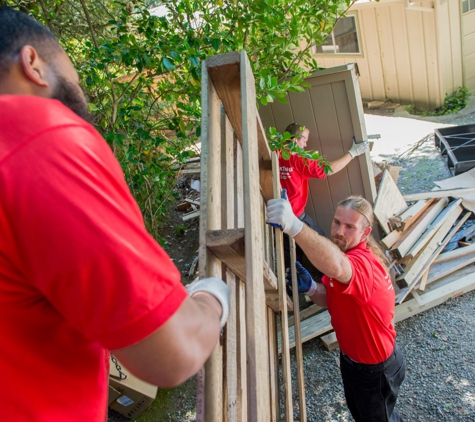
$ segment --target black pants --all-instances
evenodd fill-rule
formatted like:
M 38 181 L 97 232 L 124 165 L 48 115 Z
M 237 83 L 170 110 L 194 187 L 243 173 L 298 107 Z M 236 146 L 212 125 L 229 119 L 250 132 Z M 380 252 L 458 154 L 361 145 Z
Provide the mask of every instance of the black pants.
M 400 386 L 404 380 L 405 374 L 405 366 L 404 359 L 398 346 L 396 344 L 393 354 L 384 362 L 374 365 L 370 365 L 360 364 L 353 361 L 347 356 L 340 352 L 340 367 L 344 388 L 345 395 L 348 407 L 352 415 L 356 422 L 401 422 L 404 420 L 394 410 Z
M 320 235 L 325 237 L 323 230 L 314 222 L 312 218 L 305 213 L 303 213 L 299 218 L 302 222 L 320 234 Z M 284 233 L 284 256 L 285 268 L 290 268 L 290 249 L 289 236 Z M 302 262 L 304 254 L 303 250 L 296 243 L 296 261 Z

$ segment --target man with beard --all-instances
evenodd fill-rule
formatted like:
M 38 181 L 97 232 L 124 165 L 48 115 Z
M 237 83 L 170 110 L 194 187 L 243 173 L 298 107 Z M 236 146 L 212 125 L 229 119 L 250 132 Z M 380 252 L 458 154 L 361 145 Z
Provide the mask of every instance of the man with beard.
M 395 296 L 393 286 L 387 270 L 387 259 L 371 235 L 374 220 L 371 204 L 362 197 L 352 196 L 340 202 L 335 211 L 331 229 L 331 241 L 325 238 L 304 224 L 295 216 L 289 203 L 283 199 L 269 200 L 268 205 L 268 222 L 279 226 L 300 245 L 313 265 L 323 273 L 322 284 L 314 282 L 305 269 L 298 264 L 298 291 L 307 295 L 318 305 L 327 307 L 340 347 L 340 367 L 347 404 L 352 415 L 357 422 L 403 421 L 394 409 L 399 389 L 405 375 L 404 359 L 395 341 L 396 333 L 392 322 L 395 309 Z
M 178 270 L 163 250 L 146 231 L 139 208 L 131 195 L 120 167 L 107 144 L 87 121 L 87 104 L 72 63 L 53 35 L 40 24 L 21 12 L 5 7 L 0 9 L 0 349 L 0 372 L 4 379 L 0 386 L 3 419 L 13 421 L 102 421 L 106 420 L 108 383 L 108 349 L 112 351 L 124 366 L 141 379 L 161 387 L 177 385 L 196 373 L 210 355 L 217 342 L 229 311 L 229 292 L 223 281 L 213 277 L 193 283 L 187 292 L 181 283 Z

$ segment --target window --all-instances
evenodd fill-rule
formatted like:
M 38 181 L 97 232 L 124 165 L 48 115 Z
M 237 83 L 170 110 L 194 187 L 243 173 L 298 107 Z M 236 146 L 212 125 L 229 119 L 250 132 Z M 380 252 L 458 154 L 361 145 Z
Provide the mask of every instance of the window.
M 475 10 L 475 0 L 462 0 L 462 13 L 466 13 Z
M 359 54 L 360 52 L 356 24 L 356 20 L 355 16 L 349 16 L 344 18 L 339 19 L 332 32 L 325 40 L 323 44 L 316 47 L 316 54 Z M 466 0 L 469 1 L 475 1 L 475 0 Z

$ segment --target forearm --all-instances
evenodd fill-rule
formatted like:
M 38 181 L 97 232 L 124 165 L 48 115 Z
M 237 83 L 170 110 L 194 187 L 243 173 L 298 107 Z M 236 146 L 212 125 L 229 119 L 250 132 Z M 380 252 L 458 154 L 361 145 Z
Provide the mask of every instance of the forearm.
M 326 288 L 322 285 L 324 284 L 316 283 L 316 288 L 313 294 L 309 296 L 312 301 L 317 305 L 322 307 L 327 308 L 327 299 Z
M 324 274 L 341 282 L 346 283 L 350 281 L 352 274 L 352 269 L 349 260 L 334 243 L 322 236 L 304 224 L 301 231 L 293 238 L 297 242 L 313 265 L 317 268 Z
M 173 316 L 153 334 L 136 344 L 113 352 L 125 367 L 141 379 L 163 388 L 168 388 L 178 385 L 198 372 L 212 352 L 219 338 L 221 309 L 219 302 L 211 295 L 207 293 L 197 293 L 191 298 L 187 298 Z
M 344 168 L 351 162 L 352 158 L 352 157 L 349 153 L 345 153 L 344 155 L 330 163 L 330 166 L 333 172 L 334 173 L 329 173 L 332 174 L 336 173 L 338 172 Z

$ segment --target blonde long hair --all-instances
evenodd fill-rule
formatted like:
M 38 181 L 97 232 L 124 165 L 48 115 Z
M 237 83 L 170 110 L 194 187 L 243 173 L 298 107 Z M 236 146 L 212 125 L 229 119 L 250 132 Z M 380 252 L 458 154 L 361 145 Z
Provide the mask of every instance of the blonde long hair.
M 366 220 L 368 225 L 365 227 L 372 227 L 374 223 L 374 215 L 372 205 L 364 198 L 360 196 L 355 195 L 347 198 L 339 202 L 338 207 L 349 208 L 363 215 Z M 382 249 L 370 233 L 366 240 L 368 246 L 371 250 L 376 256 L 384 267 L 389 271 L 389 262 L 388 258 Z

